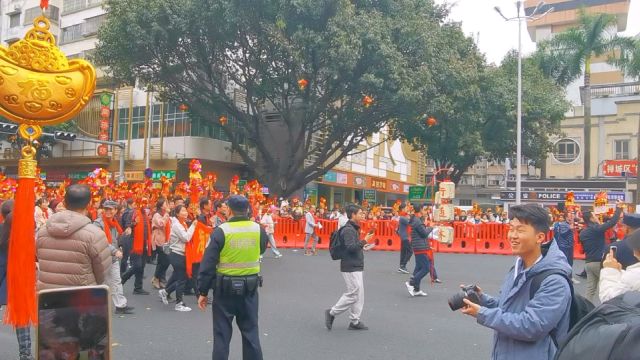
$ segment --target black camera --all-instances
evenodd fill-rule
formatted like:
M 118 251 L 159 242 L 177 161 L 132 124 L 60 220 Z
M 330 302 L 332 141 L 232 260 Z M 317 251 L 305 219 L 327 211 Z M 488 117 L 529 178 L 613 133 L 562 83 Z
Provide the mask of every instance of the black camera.
M 464 300 L 465 298 L 477 304 L 481 303 L 479 290 L 477 286 L 472 284 L 472 285 L 463 286 L 460 292 L 452 296 L 448 299 L 448 303 L 452 311 L 457 311 L 465 306 Z

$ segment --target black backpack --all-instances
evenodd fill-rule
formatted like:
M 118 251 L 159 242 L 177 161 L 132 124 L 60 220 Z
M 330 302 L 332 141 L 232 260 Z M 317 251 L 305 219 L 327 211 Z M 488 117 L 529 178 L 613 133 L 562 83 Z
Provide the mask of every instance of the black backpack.
M 581 295 L 574 292 L 573 282 L 571 278 L 567 276 L 562 272 L 556 269 L 549 269 L 534 275 L 527 280 L 531 282 L 529 298 L 532 299 L 540 287 L 542 282 L 549 276 L 556 274 L 562 276 L 568 283 L 570 288 L 571 294 L 570 321 L 569 330 L 573 329 L 577 323 L 591 312 L 595 307 L 591 302 Z M 555 336 L 551 336 L 557 348 L 558 344 Z
M 333 232 L 330 237 L 330 241 L 329 250 L 332 260 L 338 260 L 342 259 L 344 250 L 344 242 L 340 234 L 341 230 L 345 227 L 343 227 Z
M 556 353 L 555 360 L 584 359 L 592 359 L 627 360 L 640 358 L 640 292 L 632 291 L 618 296 L 600 305 L 581 320 L 568 334 Z

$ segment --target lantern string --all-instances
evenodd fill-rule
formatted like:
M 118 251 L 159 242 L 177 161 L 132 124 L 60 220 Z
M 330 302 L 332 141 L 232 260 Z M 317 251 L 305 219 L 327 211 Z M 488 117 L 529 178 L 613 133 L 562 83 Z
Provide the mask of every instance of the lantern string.
M 49 0 L 41 0 L 40 3 L 40 8 L 44 11 L 48 8 L 49 4 Z

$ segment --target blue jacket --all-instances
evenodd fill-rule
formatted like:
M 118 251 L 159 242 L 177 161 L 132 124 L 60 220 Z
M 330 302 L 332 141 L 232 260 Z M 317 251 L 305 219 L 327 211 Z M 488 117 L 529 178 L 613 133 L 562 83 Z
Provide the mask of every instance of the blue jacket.
M 398 229 L 397 232 L 402 241 L 408 241 L 409 239 L 408 230 L 409 224 L 409 220 L 410 219 L 405 216 L 400 216 L 398 221 L 399 221 Z
M 553 227 L 554 237 L 557 242 L 559 247 L 567 249 L 568 248 L 573 248 L 574 244 L 574 234 L 569 224 L 565 221 L 563 222 L 559 222 L 555 223 Z
M 500 298 L 494 298 L 483 293 L 482 302 L 482 307 L 477 316 L 477 323 L 495 330 L 491 360 L 510 360 L 514 359 L 541 360 L 553 359 L 557 350 L 551 337 L 552 334 L 557 341 L 561 341 L 568 332 L 570 317 L 571 296 L 568 281 L 560 275 L 550 275 L 542 283 L 532 299 L 530 299 L 530 277 L 545 270 L 555 268 L 560 270 L 569 277 L 571 273 L 571 269 L 555 242 L 551 242 L 548 252 L 541 260 L 526 271 L 520 271 L 514 279 L 514 273 L 523 267 L 520 260 L 518 266 L 511 269 L 507 275 L 501 289 Z

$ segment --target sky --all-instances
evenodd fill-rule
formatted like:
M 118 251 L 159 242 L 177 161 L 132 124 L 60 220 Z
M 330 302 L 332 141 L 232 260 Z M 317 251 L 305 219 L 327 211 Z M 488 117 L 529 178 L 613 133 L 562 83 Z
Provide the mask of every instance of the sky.
M 498 6 L 506 17 L 516 16 L 515 0 L 436 0 L 436 3 L 444 3 L 455 4 L 449 18 L 454 21 L 461 21 L 463 30 L 467 35 L 476 38 L 480 50 L 486 54 L 488 63 L 494 63 L 498 64 L 509 50 L 518 48 L 518 27 L 517 22 L 506 22 L 495 12 L 494 7 Z M 640 0 L 631 0 L 626 31 L 620 34 L 634 36 L 640 33 Z M 535 51 L 535 45 L 531 40 L 523 23 L 523 53 L 527 54 Z

